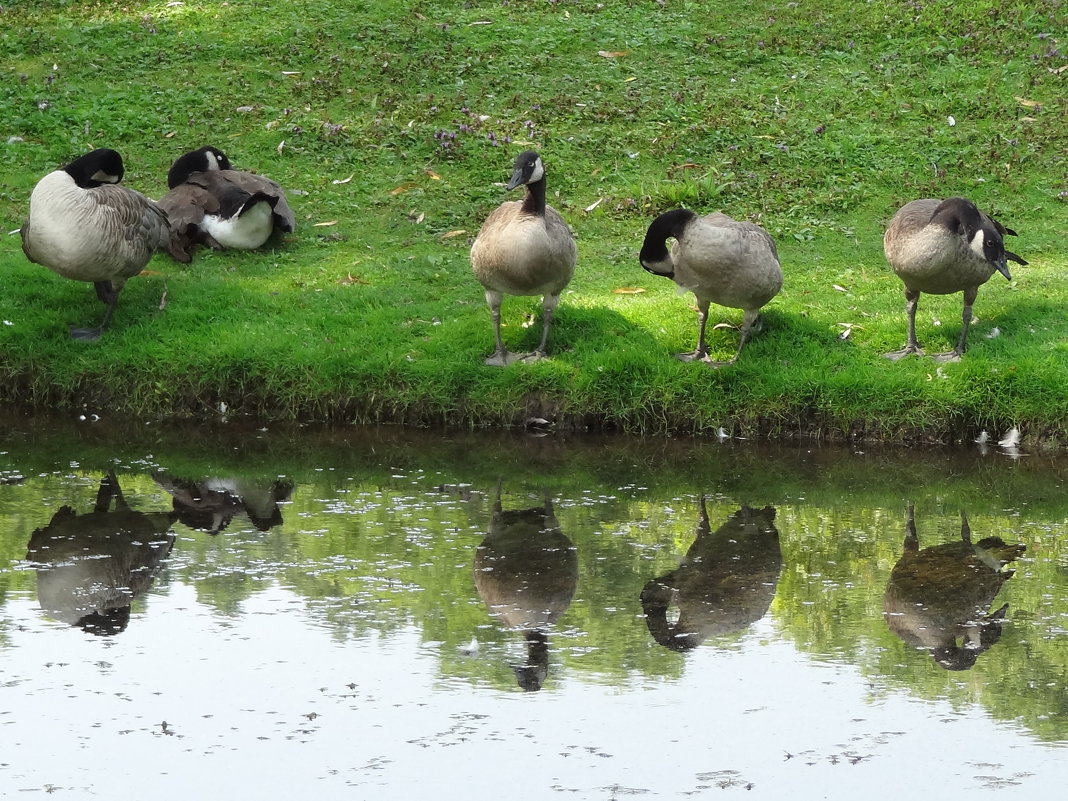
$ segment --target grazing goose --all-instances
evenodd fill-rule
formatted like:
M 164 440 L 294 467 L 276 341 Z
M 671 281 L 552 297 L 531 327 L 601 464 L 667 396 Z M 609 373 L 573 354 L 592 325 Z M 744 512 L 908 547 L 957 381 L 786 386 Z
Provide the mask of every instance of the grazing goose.
M 173 230 L 185 252 L 189 253 L 194 245 L 201 244 L 216 249 L 255 249 L 264 244 L 275 231 L 292 232 L 295 228 L 295 217 L 287 202 L 284 189 L 268 178 L 249 172 L 233 170 L 226 155 L 215 147 L 207 146 L 183 155 L 174 162 L 168 174 L 169 192 L 160 199 L 159 204 L 167 213 Z
M 701 361 L 712 367 L 718 367 L 735 362 L 751 333 L 760 330 L 760 309 L 776 295 L 782 287 L 783 275 L 774 242 L 768 233 L 758 225 L 735 220 L 722 213 L 699 216 L 690 210 L 678 209 L 663 213 L 650 224 L 640 254 L 641 265 L 649 272 L 672 279 L 680 288 L 694 292 L 697 301 L 699 328 L 697 347 L 692 353 L 677 354 L 681 361 Z M 711 302 L 745 311 L 736 355 L 726 362 L 716 362 L 709 357 L 705 334 L 709 307 Z M 676 240 L 669 253 L 665 242 L 670 236 Z
M 485 361 L 486 365 L 504 366 L 518 360 L 534 360 L 544 357 L 553 314 L 561 293 L 572 278 L 577 258 L 577 248 L 571 231 L 559 213 L 545 202 L 545 169 L 540 157 L 535 151 L 525 151 L 517 157 L 512 175 L 506 186 L 509 191 L 520 185 L 526 185 L 524 200 L 503 203 L 486 218 L 471 248 L 470 257 L 475 275 L 484 287 L 494 326 L 496 349 Z M 518 354 L 507 351 L 503 343 L 500 330 L 500 308 L 504 294 L 520 296 L 543 295 L 543 330 L 540 344 L 532 354 Z
M 172 240 L 166 215 L 153 201 L 136 191 L 117 185 L 125 172 L 121 155 L 112 149 L 97 149 L 48 174 L 39 181 L 31 194 L 28 218 L 21 230 L 23 250 L 29 260 L 47 267 L 61 276 L 94 284 L 98 298 L 109 307 L 98 328 L 71 328 L 71 337 L 85 341 L 95 341 L 109 324 L 125 281 L 141 272 L 155 250 L 166 248 L 178 261 L 189 261 Z
M 887 260 L 904 285 L 908 323 L 908 339 L 903 349 L 885 354 L 887 358 L 896 361 L 910 354 L 924 355 L 915 334 L 915 317 L 920 293 L 943 294 L 964 293 L 961 337 L 953 350 L 932 356 L 936 362 L 957 362 L 965 351 L 973 306 L 978 290 L 997 270 L 1008 280 L 1012 278 L 1006 264 L 1007 259 L 1026 265 L 1024 260 L 1004 248 L 1003 235 L 1016 233 L 1006 228 L 978 209 L 969 199 L 953 197 L 945 200 L 923 199 L 908 202 L 895 214 L 884 235 L 884 249 Z

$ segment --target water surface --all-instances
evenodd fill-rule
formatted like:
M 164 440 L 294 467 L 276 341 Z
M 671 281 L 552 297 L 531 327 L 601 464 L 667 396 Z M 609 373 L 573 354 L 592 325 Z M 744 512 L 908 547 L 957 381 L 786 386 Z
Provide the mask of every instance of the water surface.
M 755 798 L 1058 796 L 1068 781 L 1068 647 L 1068 507 L 1063 460 L 976 450 L 904 452 L 686 441 L 298 429 L 259 431 L 223 426 L 182 430 L 79 421 L 68 426 L 22 420 L 5 423 L 0 468 L 0 793 L 49 791 L 66 798 L 115 798 L 151 784 L 151 797 L 326 798 L 701 798 L 733 793 Z

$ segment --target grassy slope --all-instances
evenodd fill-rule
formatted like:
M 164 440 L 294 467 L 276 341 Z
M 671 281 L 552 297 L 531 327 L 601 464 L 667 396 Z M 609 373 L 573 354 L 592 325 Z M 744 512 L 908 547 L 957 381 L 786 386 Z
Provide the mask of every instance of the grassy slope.
M 532 415 L 645 432 L 726 426 L 737 433 L 952 437 L 1019 423 L 1032 438 L 1068 436 L 1068 323 L 1063 316 L 1068 140 L 1061 2 L 702 3 L 696 2 L 421 2 L 190 2 L 23 3 L 0 10 L 0 211 L 5 233 L 21 225 L 30 189 L 39 176 L 90 147 L 115 146 L 127 158 L 127 185 L 158 197 L 171 159 L 208 141 L 294 190 L 298 234 L 265 253 L 201 253 L 190 267 L 159 257 L 125 290 L 112 330 L 95 346 L 67 340 L 66 324 L 93 322 L 102 311 L 88 287 L 58 278 L 23 258 L 17 236 L 0 236 L 0 397 L 27 403 L 149 415 L 201 414 L 219 407 L 264 417 L 500 424 Z M 881 229 L 907 198 L 967 194 L 1022 233 L 1009 246 L 1032 262 L 1009 285 L 997 276 L 979 292 L 969 352 L 961 363 L 938 368 L 927 359 L 893 364 L 879 357 L 904 341 L 903 298 L 881 252 Z M 580 266 L 554 324 L 549 361 L 497 371 L 480 364 L 492 345 L 489 316 L 465 254 L 483 216 L 500 201 L 514 154 L 529 143 L 546 157 L 550 196 L 580 238 Z M 692 348 L 696 332 L 692 301 L 638 267 L 636 253 L 650 217 L 676 204 L 761 222 L 777 239 L 788 282 L 739 364 L 717 371 L 675 362 L 669 354 Z M 930 351 L 950 348 L 960 332 L 960 296 L 922 297 L 917 332 Z M 505 300 L 506 341 L 531 348 L 540 334 L 537 299 Z M 733 352 L 737 331 L 715 330 L 712 345 L 722 357 Z M 717 310 L 720 319 L 738 323 L 740 312 Z

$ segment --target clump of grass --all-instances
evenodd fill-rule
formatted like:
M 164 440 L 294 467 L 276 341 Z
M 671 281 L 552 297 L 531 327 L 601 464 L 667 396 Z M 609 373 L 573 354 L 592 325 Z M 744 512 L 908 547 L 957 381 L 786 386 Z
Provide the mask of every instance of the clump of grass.
M 299 232 L 260 253 L 201 253 L 188 268 L 159 257 L 124 291 L 112 330 L 94 347 L 69 341 L 64 328 L 98 313 L 91 291 L 26 262 L 13 235 L 0 238 L 0 376 L 6 401 L 149 416 L 196 416 L 218 409 L 272 419 L 507 425 L 538 414 L 575 427 L 607 426 L 637 432 L 732 430 L 744 434 L 962 438 L 975 428 L 1013 425 L 1063 441 L 1067 416 L 1056 389 L 1066 384 L 1062 225 L 1068 194 L 1060 3 L 920 4 L 645 3 L 382 2 L 375 5 L 215 2 L 28 3 L 0 10 L 0 211 L 9 232 L 22 223 L 30 190 L 40 176 L 92 146 L 117 147 L 127 160 L 126 184 L 159 197 L 173 157 L 210 141 L 228 152 L 237 166 L 263 172 L 292 190 Z M 980 290 L 970 351 L 959 365 L 891 364 L 879 357 L 905 338 L 902 290 L 881 256 L 882 227 L 900 204 L 914 197 L 965 194 L 1021 232 L 1011 246 L 1031 262 L 1010 285 L 992 282 Z M 480 364 L 492 345 L 488 311 L 467 264 L 467 246 L 487 212 L 506 198 L 502 184 L 520 147 L 540 149 L 549 169 L 550 200 L 574 226 L 581 250 L 577 274 L 559 309 L 547 363 L 496 371 Z M 767 310 L 767 325 L 734 366 L 715 372 L 671 359 L 697 336 L 691 300 L 639 267 L 635 254 L 654 214 L 682 205 L 760 222 L 778 241 L 787 284 Z M 921 299 L 921 338 L 937 349 L 959 332 L 959 296 Z M 536 341 L 537 298 L 505 303 L 506 335 L 520 345 Z M 713 348 L 729 357 L 738 333 L 714 331 Z M 739 323 L 740 313 L 714 308 L 715 322 Z

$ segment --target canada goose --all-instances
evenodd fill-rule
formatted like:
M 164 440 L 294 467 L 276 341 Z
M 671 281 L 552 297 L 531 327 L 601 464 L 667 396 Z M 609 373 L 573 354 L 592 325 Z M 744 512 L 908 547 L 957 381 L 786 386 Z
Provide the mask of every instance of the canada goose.
M 962 197 L 953 197 L 945 200 L 925 199 L 911 201 L 898 210 L 884 234 L 884 249 L 887 260 L 904 285 L 908 323 L 908 338 L 904 348 L 884 355 L 894 362 L 910 354 L 924 355 L 915 334 L 915 319 L 919 295 L 923 292 L 931 294 L 949 294 L 963 291 L 964 301 L 960 339 L 953 350 L 932 356 L 936 362 L 957 362 L 965 351 L 973 304 L 980 286 L 990 278 L 997 269 L 1008 281 L 1012 278 L 1006 264 L 1007 259 L 1026 265 L 1022 258 L 1004 249 L 1003 235 L 1015 233 L 979 210 L 972 201 Z
M 543 505 L 521 510 L 502 510 L 501 487 L 498 483 L 497 496 L 487 534 L 476 550 L 474 562 L 474 580 L 476 588 L 491 614 L 507 627 L 521 632 L 527 644 L 527 662 L 513 668 L 519 685 L 527 691 L 540 689 L 548 672 L 549 657 L 548 634 L 552 625 L 568 608 L 576 590 L 578 579 L 578 557 L 572 541 L 562 532 L 550 499 L 546 498 Z
M 245 477 L 189 479 L 175 477 L 160 471 L 153 477 L 157 484 L 172 495 L 172 505 L 179 521 L 191 528 L 215 535 L 226 529 L 236 516 L 245 515 L 258 531 L 265 532 L 283 522 L 281 506 L 288 501 L 296 485 L 290 479 Z
M 282 187 L 264 176 L 232 169 L 228 157 L 217 148 L 207 146 L 187 153 L 175 160 L 168 174 L 169 192 L 160 199 L 159 204 L 168 214 L 172 229 L 187 254 L 196 243 L 216 249 L 255 249 L 264 244 L 275 231 L 292 232 L 295 228 L 295 218 Z
M 131 601 L 146 592 L 171 551 L 175 539 L 169 530 L 177 515 L 173 513 L 135 511 L 128 506 L 113 471 L 101 480 L 93 512 L 78 514 L 69 506 L 60 507 L 46 526 L 33 531 L 27 550 L 27 558 L 36 568 L 38 597 L 41 607 L 53 618 L 98 635 L 117 634 L 125 629 L 129 619 Z
M 504 366 L 518 360 L 534 360 L 544 357 L 553 314 L 561 293 L 572 278 L 577 258 L 577 248 L 571 231 L 559 213 L 545 202 L 546 185 L 544 165 L 538 153 L 527 150 L 516 157 L 513 173 L 505 188 L 509 191 L 520 185 L 526 185 L 524 200 L 504 202 L 486 218 L 470 250 L 470 258 L 475 275 L 484 287 L 494 326 L 496 349 L 485 361 L 486 365 Z M 543 330 L 540 344 L 532 354 L 518 354 L 507 351 L 503 343 L 500 330 L 500 308 L 504 294 L 520 296 L 543 295 Z
M 699 335 L 696 349 L 691 353 L 678 354 L 677 358 L 685 362 L 702 361 L 713 368 L 734 363 L 752 332 L 761 330 L 759 310 L 778 293 L 784 281 L 774 242 L 768 233 L 756 224 L 735 220 L 719 212 L 703 216 L 686 209 L 677 209 L 660 214 L 649 226 L 640 254 L 641 265 L 649 272 L 672 279 L 679 287 L 694 292 L 698 308 Z M 739 344 L 735 355 L 728 362 L 716 362 L 709 357 L 705 334 L 709 307 L 712 302 L 744 311 Z M 670 236 L 676 240 L 669 253 L 665 242 Z
M 766 614 L 774 597 L 783 562 L 778 532 L 774 524 L 775 510 L 771 505 L 759 510 L 744 506 L 735 512 L 715 531 L 711 530 L 705 497 L 700 498 L 700 515 L 694 540 L 678 568 L 647 583 L 639 595 L 649 632 L 658 643 L 671 650 L 684 652 L 699 646 L 707 637 L 740 631 Z M 674 621 L 669 620 L 669 608 L 676 606 Z
M 961 541 L 920 549 L 914 517 L 914 505 L 910 503 L 907 510 L 906 534 L 902 555 L 892 570 L 884 596 L 884 617 L 889 628 L 908 645 L 927 650 L 940 666 L 949 670 L 964 670 L 973 666 L 978 656 L 998 641 L 1008 604 L 991 613 L 987 611 L 1003 585 L 1015 572 L 1001 569 L 1026 551 L 1024 544 L 1007 545 L 1000 537 L 989 537 L 973 544 L 967 514 L 961 511 Z
M 166 249 L 179 261 L 190 261 L 172 240 L 166 215 L 153 201 L 136 191 L 117 185 L 125 173 L 121 155 L 112 149 L 97 149 L 44 176 L 31 193 L 28 218 L 20 231 L 24 253 L 30 261 L 47 267 L 63 277 L 94 283 L 98 298 L 109 307 L 100 325 L 95 328 L 73 328 L 70 333 L 76 340 L 95 341 L 107 327 L 116 307 L 119 295 L 126 281 L 140 272 L 157 249 Z

